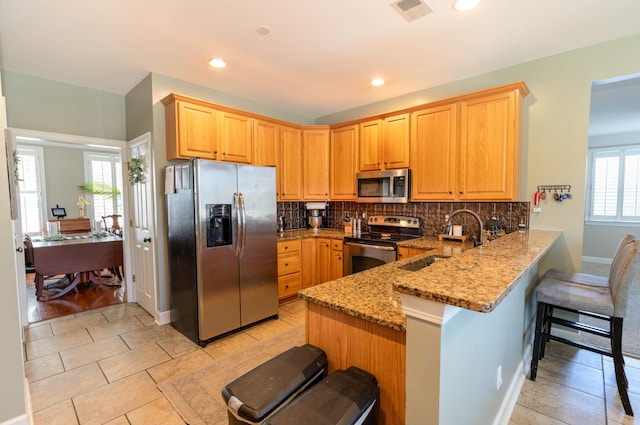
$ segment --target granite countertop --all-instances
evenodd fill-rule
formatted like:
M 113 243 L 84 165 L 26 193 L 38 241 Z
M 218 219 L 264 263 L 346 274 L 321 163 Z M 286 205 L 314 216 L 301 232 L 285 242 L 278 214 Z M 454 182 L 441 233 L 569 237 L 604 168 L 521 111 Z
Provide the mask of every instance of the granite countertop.
M 338 239 L 343 239 L 345 235 L 344 231 L 340 229 L 319 229 L 315 230 L 311 229 L 299 229 L 295 230 L 289 230 L 282 233 L 277 233 L 277 240 L 278 242 L 317 237 L 329 238 Z
M 480 312 L 492 312 L 517 283 L 525 271 L 548 250 L 561 235 L 560 231 L 527 230 L 512 233 L 473 249 L 471 245 L 462 245 L 458 242 L 440 241 L 435 238 L 421 238 L 399 244 L 414 247 L 428 249 L 426 253 L 384 265 L 300 291 L 299 296 L 304 299 L 335 310 L 404 332 L 406 328 L 406 317 L 402 310 L 400 292 L 431 300 Z M 402 266 L 435 256 L 450 257 L 415 272 L 403 270 Z

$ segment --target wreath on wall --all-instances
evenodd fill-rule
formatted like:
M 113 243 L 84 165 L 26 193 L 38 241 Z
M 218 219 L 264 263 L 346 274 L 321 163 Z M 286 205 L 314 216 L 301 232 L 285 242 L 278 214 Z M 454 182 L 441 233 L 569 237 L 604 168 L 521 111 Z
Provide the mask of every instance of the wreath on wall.
M 131 158 L 129 165 L 129 180 L 132 185 L 142 182 L 144 179 L 144 170 L 142 162 L 140 158 Z

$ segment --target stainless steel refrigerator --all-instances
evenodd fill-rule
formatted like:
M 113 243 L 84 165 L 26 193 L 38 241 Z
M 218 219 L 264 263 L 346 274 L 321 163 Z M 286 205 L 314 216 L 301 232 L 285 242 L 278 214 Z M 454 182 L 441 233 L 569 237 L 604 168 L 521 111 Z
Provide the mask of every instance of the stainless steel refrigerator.
M 202 346 L 212 339 L 268 318 L 277 317 L 278 306 L 277 293 L 277 264 L 275 168 L 244 165 L 194 159 L 188 163 L 168 166 L 165 177 L 167 209 L 168 253 L 171 294 L 170 305 L 172 326 Z

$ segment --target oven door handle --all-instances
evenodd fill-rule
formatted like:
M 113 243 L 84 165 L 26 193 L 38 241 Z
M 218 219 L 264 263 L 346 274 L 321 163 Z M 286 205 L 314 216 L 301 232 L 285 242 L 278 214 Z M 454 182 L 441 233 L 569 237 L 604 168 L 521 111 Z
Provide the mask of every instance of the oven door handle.
M 345 245 L 352 246 L 382 250 L 389 251 L 395 251 L 396 249 L 395 247 L 391 246 L 375 245 L 358 243 L 354 242 L 346 242 Z

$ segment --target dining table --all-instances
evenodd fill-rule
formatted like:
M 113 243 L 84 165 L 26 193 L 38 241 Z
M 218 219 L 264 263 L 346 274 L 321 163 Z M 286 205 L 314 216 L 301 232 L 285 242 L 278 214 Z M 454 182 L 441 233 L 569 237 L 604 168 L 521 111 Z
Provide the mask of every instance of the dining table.
M 106 287 L 120 287 L 121 284 L 107 283 L 102 280 L 100 272 L 104 269 L 109 269 L 115 274 L 119 281 L 123 281 L 120 270 L 123 264 L 123 241 L 121 237 L 113 235 L 102 236 L 82 235 L 62 236 L 54 239 L 38 238 L 32 238 L 35 271 L 36 275 L 36 296 L 39 301 L 47 301 L 61 297 L 77 287 L 80 283 L 88 281 L 96 285 Z M 50 295 L 44 295 L 45 285 L 45 277 L 62 275 L 66 277 L 59 280 L 57 284 L 46 287 Z

